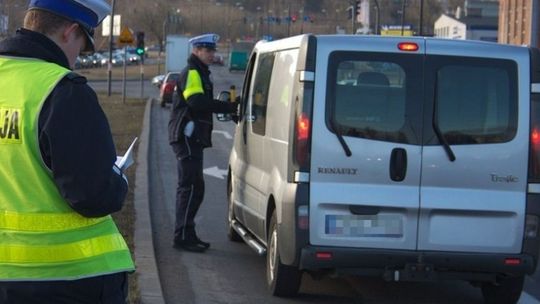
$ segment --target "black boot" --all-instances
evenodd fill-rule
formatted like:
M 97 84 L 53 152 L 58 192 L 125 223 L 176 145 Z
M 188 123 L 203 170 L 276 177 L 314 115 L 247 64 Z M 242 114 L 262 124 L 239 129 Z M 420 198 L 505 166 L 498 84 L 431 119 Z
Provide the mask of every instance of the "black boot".
M 210 243 L 208 242 L 202 241 L 200 238 L 196 237 L 196 240 L 198 244 L 206 248 L 206 249 L 210 248 Z
M 202 253 L 203 252 L 210 247 L 208 243 L 208 247 L 201 243 L 200 244 L 198 240 L 175 240 L 173 243 L 173 247 L 176 249 L 180 249 L 192 252 Z

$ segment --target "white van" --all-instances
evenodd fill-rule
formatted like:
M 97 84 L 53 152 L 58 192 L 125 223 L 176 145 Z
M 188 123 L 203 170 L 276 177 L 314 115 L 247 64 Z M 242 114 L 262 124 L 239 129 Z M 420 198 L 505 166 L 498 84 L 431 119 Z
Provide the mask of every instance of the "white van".
M 467 280 L 481 287 L 487 303 L 515 303 L 522 292 L 524 276 L 535 271 L 539 252 L 540 180 L 540 50 L 492 43 L 413 37 L 302 35 L 272 42 L 258 42 L 251 55 L 241 96 L 241 110 L 231 154 L 228 179 L 229 209 L 229 238 L 236 241 L 243 239 L 260 254 L 267 253 L 267 275 L 269 288 L 274 295 L 289 296 L 298 292 L 302 273 L 371 275 L 394 281 L 456 279 Z

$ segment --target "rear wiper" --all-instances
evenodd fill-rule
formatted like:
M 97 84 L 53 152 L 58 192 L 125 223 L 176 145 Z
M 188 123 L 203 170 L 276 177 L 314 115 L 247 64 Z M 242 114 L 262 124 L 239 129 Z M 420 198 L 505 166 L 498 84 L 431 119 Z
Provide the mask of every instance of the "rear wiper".
M 450 161 L 452 162 L 456 160 L 455 154 L 453 152 L 448 142 L 442 133 L 439 127 L 438 122 L 438 113 L 437 90 L 437 84 L 438 79 L 436 77 L 435 82 L 434 94 L 433 103 L 434 104 L 433 115 L 432 120 L 433 128 L 437 137 L 442 144 L 445 151 Z
M 333 118 L 331 118 L 331 125 L 333 130 L 345 153 L 347 157 L 349 157 L 353 154 L 352 153 L 350 149 L 344 139 L 342 135 L 336 127 Z

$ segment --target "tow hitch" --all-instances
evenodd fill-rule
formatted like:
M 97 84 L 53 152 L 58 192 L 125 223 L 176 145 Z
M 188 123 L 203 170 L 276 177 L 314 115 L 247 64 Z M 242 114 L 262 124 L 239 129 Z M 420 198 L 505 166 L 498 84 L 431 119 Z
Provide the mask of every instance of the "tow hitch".
M 404 269 L 386 269 L 384 273 L 383 278 L 388 281 L 433 281 L 438 279 L 437 274 L 434 270 L 434 266 L 430 264 L 418 263 L 410 263 L 405 265 Z

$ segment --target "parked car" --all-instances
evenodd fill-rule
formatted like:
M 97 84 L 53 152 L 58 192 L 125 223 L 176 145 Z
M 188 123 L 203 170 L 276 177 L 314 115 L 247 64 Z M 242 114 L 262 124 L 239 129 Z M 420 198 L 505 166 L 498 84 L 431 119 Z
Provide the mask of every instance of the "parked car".
M 217 65 L 223 66 L 224 64 L 224 62 L 223 55 L 216 53 L 215 55 L 214 53 L 212 64 Z
M 173 92 L 180 75 L 180 72 L 170 72 L 166 74 L 165 78 L 164 78 L 160 88 L 160 104 L 163 108 L 167 103 L 171 103 L 172 101 Z
M 162 84 L 165 77 L 165 75 L 156 75 L 158 76 L 154 76 L 151 81 L 151 84 L 159 88 L 161 87 L 161 83 Z
M 266 276 L 269 289 L 277 297 L 297 294 L 304 272 L 317 276 L 347 274 L 378 276 L 389 281 L 461 279 L 480 287 L 486 303 L 516 303 L 521 295 L 525 276 L 534 273 L 539 256 L 540 177 L 540 49 L 490 43 L 415 37 L 303 35 L 281 40 L 257 43 L 249 60 L 232 150 L 230 155 L 227 181 L 229 238 L 234 241 L 244 241 L 259 254 L 266 254 Z

